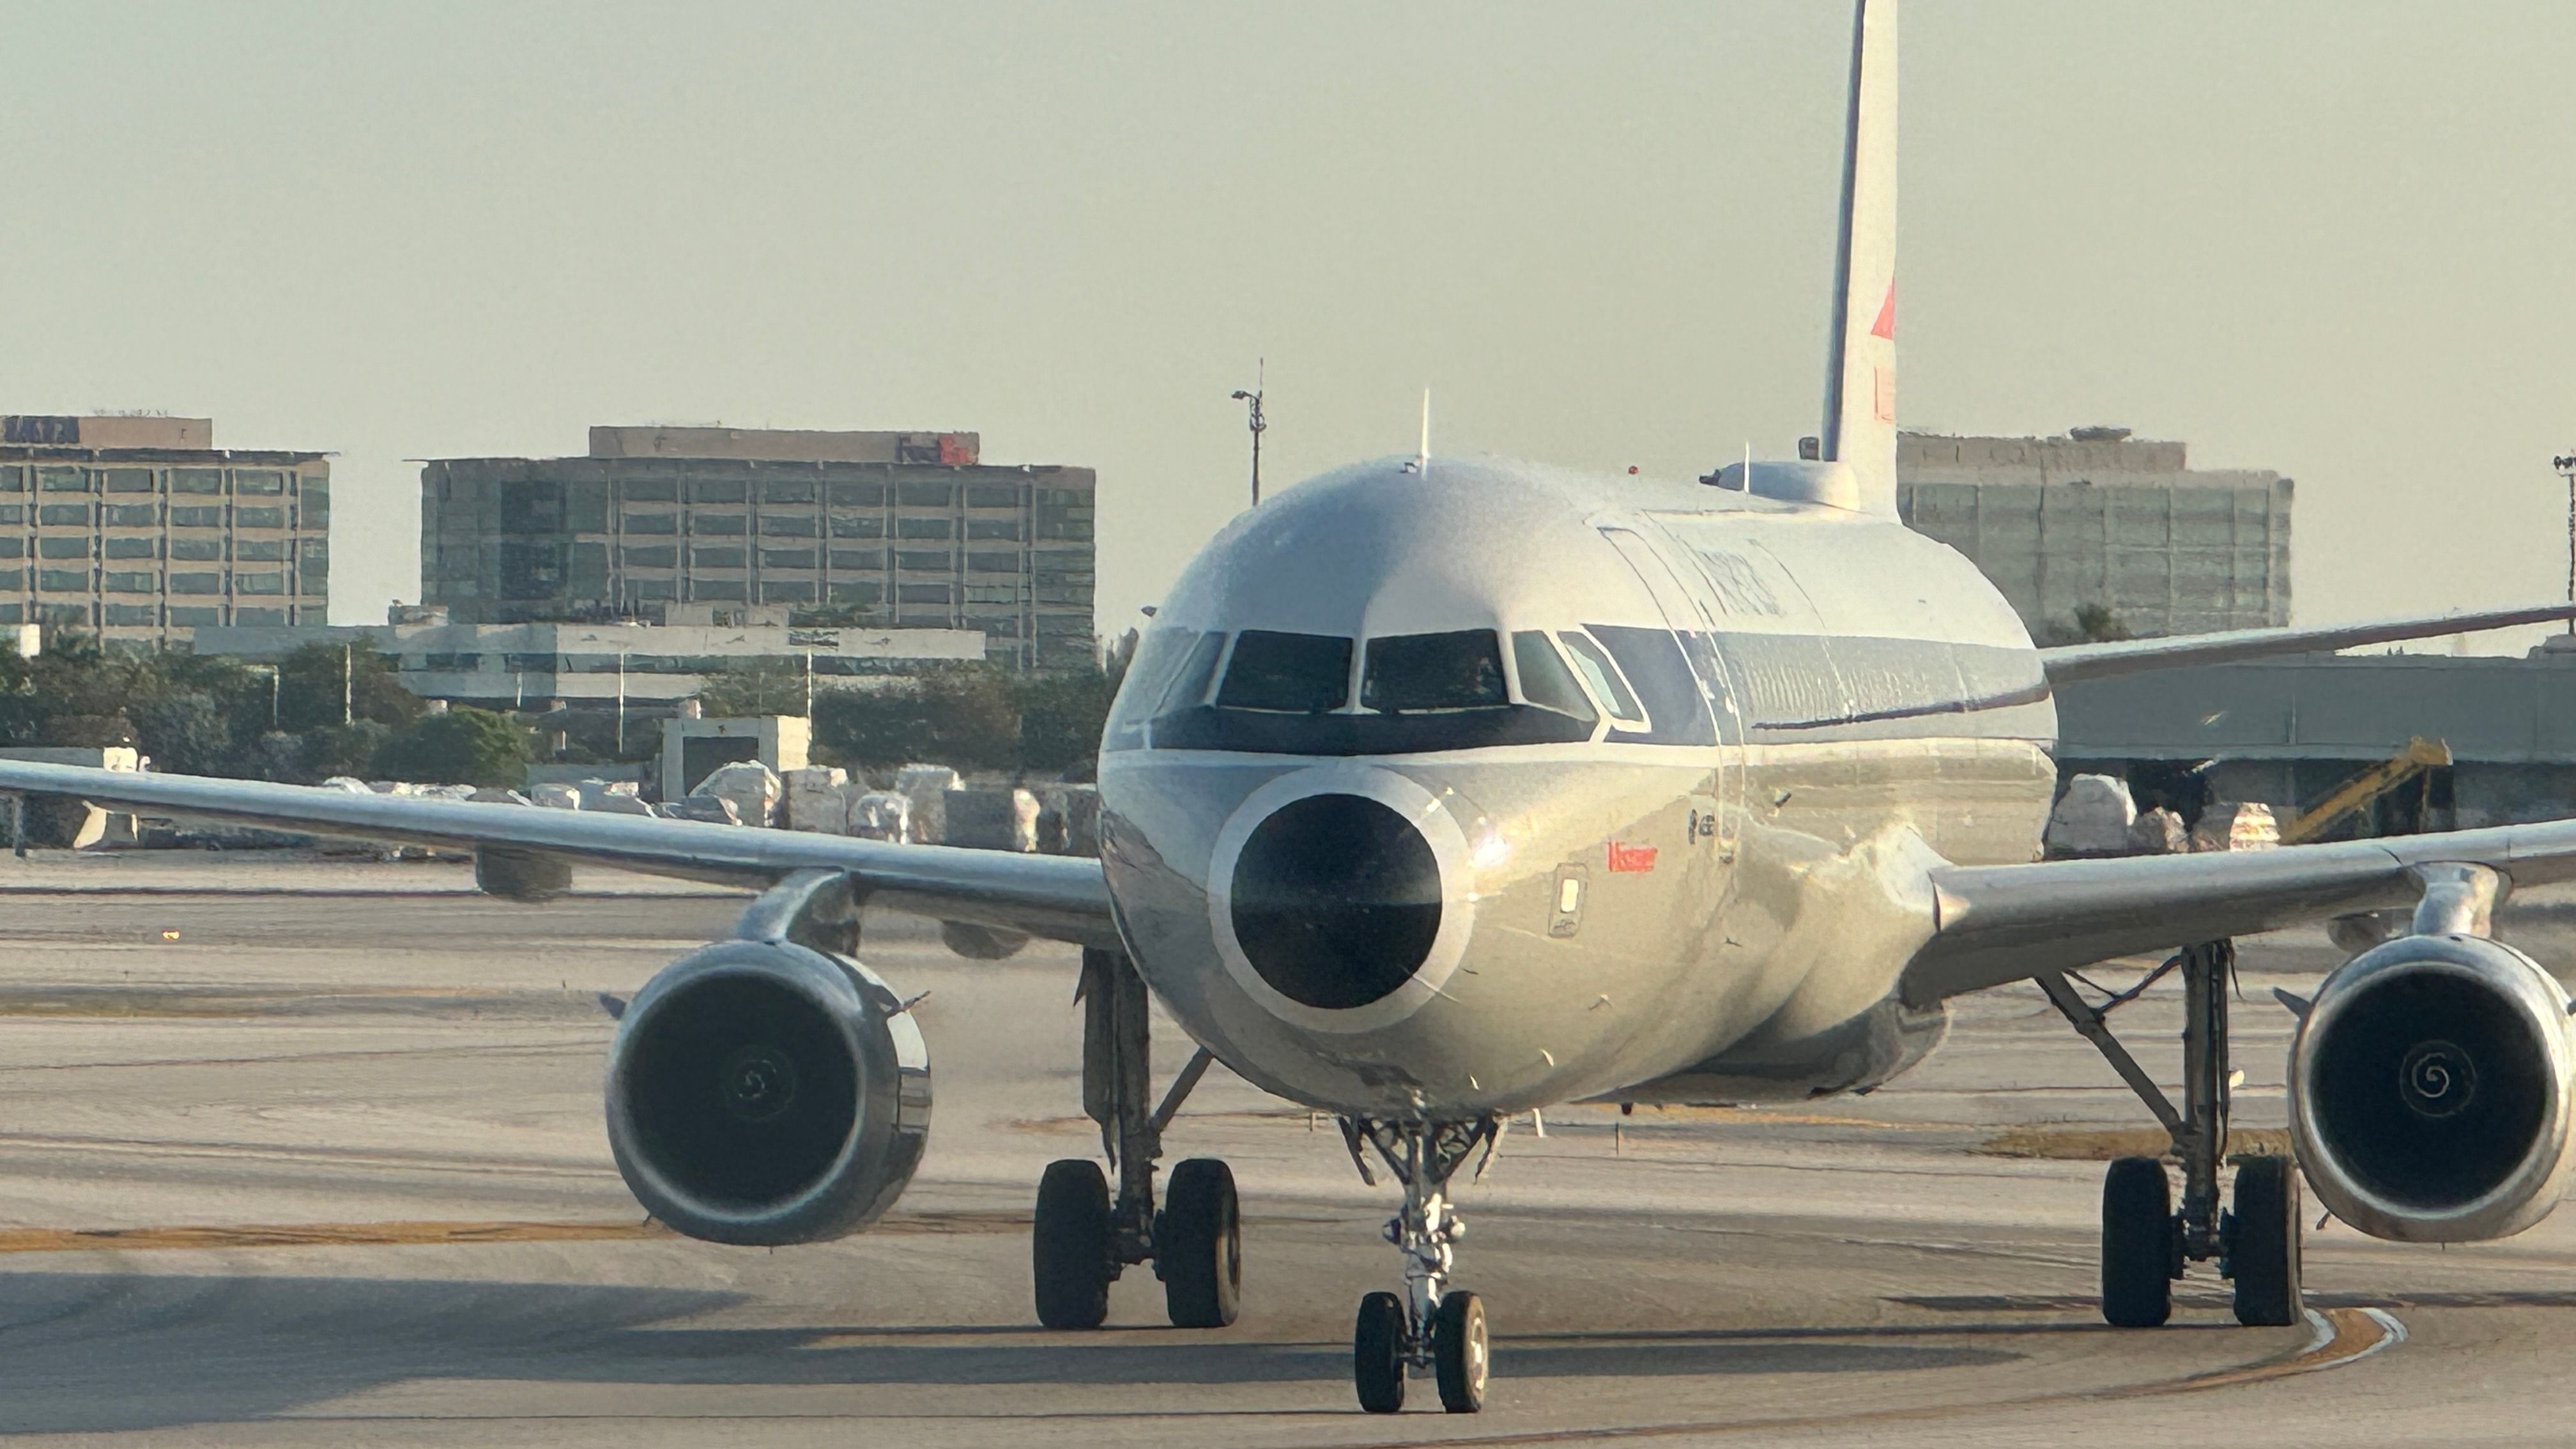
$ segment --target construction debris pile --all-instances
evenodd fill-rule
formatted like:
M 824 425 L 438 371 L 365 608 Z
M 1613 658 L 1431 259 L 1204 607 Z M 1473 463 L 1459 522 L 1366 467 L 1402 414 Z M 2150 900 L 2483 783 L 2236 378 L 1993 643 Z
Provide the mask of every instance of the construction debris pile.
M 836 766 L 804 766 L 776 772 L 757 760 L 720 765 L 681 800 L 651 805 L 641 799 L 635 782 L 594 780 L 535 786 L 528 794 L 449 787 L 388 786 L 389 792 L 466 799 L 495 799 L 552 808 L 639 815 L 846 836 L 892 843 L 949 845 L 991 850 L 1092 856 L 1098 853 L 1098 796 L 1094 786 L 1057 784 L 1038 787 L 969 787 L 954 769 L 920 763 L 897 771 L 891 789 L 875 789 Z M 343 788 L 368 789 L 364 781 L 332 781 Z

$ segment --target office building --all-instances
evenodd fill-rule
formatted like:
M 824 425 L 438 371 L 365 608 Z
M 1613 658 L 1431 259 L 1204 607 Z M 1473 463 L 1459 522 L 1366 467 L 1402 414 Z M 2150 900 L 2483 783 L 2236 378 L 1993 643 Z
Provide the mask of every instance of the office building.
M 422 470 L 422 598 L 463 625 L 666 619 L 674 606 L 787 607 L 792 624 L 888 630 L 969 630 L 981 633 L 987 657 L 1024 669 L 1087 666 L 1095 660 L 1093 470 L 1079 467 L 983 464 L 975 433 L 830 432 L 663 427 L 593 427 L 588 457 L 432 460 Z
M 14 416 L 0 418 L 0 623 L 93 631 L 111 648 L 154 648 L 186 643 L 197 627 L 230 625 L 285 626 L 325 622 L 329 575 L 329 465 L 324 453 L 217 450 L 208 419 L 137 416 Z
M 2182 442 L 2132 439 L 2124 428 L 2079 428 L 2060 438 L 1900 436 L 1898 461 L 1900 513 L 1912 527 L 1965 553 L 1993 580 L 2039 643 L 2074 642 L 2083 635 L 2079 610 L 2135 638 L 2283 625 L 2289 621 L 2292 480 L 2266 470 L 2193 470 Z

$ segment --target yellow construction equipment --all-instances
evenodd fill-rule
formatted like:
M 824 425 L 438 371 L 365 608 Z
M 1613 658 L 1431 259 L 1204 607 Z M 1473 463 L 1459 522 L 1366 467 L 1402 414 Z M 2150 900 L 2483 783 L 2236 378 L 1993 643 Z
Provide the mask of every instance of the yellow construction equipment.
M 2315 841 L 2342 818 L 2363 809 L 2381 795 L 2413 778 L 2426 769 L 2450 766 L 2454 761 L 2445 741 L 2413 737 L 2405 749 L 2352 777 L 2280 831 L 2280 844 L 2291 845 Z

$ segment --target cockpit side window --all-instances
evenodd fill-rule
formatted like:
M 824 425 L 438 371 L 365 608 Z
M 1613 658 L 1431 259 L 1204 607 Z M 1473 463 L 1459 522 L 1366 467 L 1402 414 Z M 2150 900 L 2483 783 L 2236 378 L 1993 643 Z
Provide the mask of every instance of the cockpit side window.
M 1513 634 L 1513 654 L 1521 695 L 1528 703 L 1577 719 L 1588 728 L 1598 720 L 1598 712 L 1585 696 L 1574 675 L 1543 631 L 1521 631 Z
M 1497 633 L 1491 630 L 1464 631 L 1372 638 L 1367 644 L 1360 702 L 1363 709 L 1386 714 L 1509 707 L 1510 702 Z
M 1121 683 L 1102 744 L 1105 749 L 1135 749 L 1143 746 L 1143 726 L 1160 708 L 1165 694 L 1202 637 L 1198 631 L 1175 625 L 1163 625 L 1148 632 L 1138 646 Z
M 1608 650 L 1643 700 L 1651 726 L 1647 731 L 1614 730 L 1609 738 L 1615 742 L 1687 745 L 1715 745 L 1717 738 L 1707 699 L 1676 636 L 1670 629 L 1594 624 L 1587 628 Z
M 1607 652 L 1589 635 L 1576 631 L 1566 631 L 1559 634 L 1576 668 L 1591 687 L 1593 694 L 1608 710 L 1614 724 L 1633 729 L 1645 727 L 1647 716 Z
M 1353 641 L 1345 637 L 1246 629 L 1238 637 L 1215 701 L 1218 708 L 1313 714 L 1327 713 L 1342 708 L 1348 700 Z
M 1150 713 L 1155 715 L 1203 704 L 1224 652 L 1226 637 L 1222 632 L 1210 631 L 1198 637 L 1186 660 L 1161 695 L 1150 707 Z

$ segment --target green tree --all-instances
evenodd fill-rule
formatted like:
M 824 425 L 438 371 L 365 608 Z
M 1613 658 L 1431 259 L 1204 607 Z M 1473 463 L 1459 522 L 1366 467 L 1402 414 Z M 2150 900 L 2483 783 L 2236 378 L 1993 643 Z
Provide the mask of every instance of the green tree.
M 349 719 L 372 721 L 398 729 L 421 717 L 425 704 L 401 684 L 393 659 L 365 647 L 345 648 L 337 643 L 315 642 L 292 651 L 278 662 L 278 724 L 286 730 L 299 731 L 343 723 L 344 680 Z
M 443 713 L 428 714 L 385 739 L 374 752 L 374 769 L 379 777 L 418 783 L 459 783 L 480 786 L 515 787 L 523 782 L 529 751 L 529 733 L 509 716 L 460 705 Z
M 816 693 L 814 737 L 844 764 L 881 768 L 919 761 L 940 763 L 963 769 L 1011 769 L 1017 762 L 1019 723 L 1013 676 L 1006 668 L 988 663 L 944 665 L 876 688 L 837 689 Z
M 2073 614 L 2078 636 L 2082 642 L 2095 643 L 2125 640 L 2131 637 L 2128 629 L 2117 617 L 2108 604 L 2098 602 L 2078 606 Z
M 1018 765 L 1025 770 L 1050 773 L 1085 770 L 1094 763 L 1115 685 L 1110 673 L 1084 669 L 1031 675 L 1020 679 L 1016 692 L 1019 732 Z
M 392 728 L 372 720 L 360 719 L 346 725 L 335 723 L 320 726 L 295 734 L 279 734 L 268 737 L 292 742 L 282 754 L 285 767 L 281 777 L 292 783 L 316 783 L 334 777 L 383 778 L 375 769 L 376 755 L 393 734 Z
M 712 717 L 745 717 L 805 713 L 807 682 L 803 659 L 771 656 L 746 659 L 722 672 L 707 676 L 698 693 L 704 713 Z

